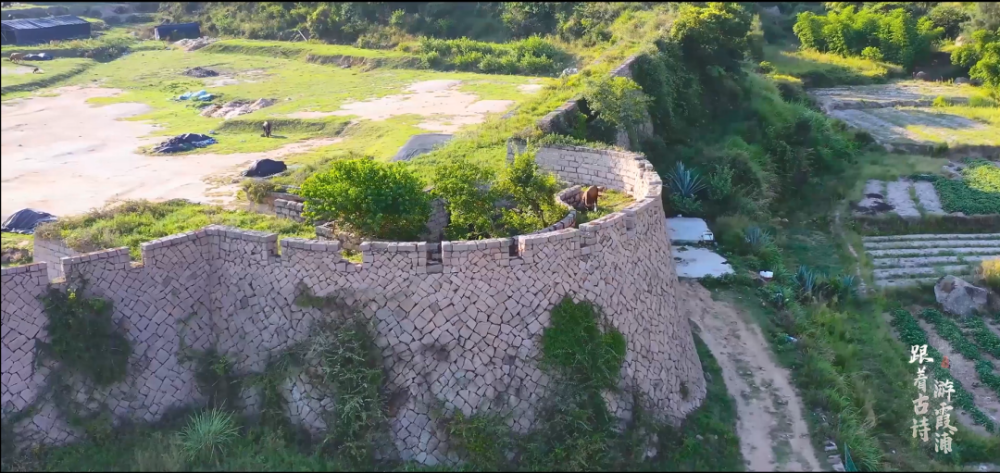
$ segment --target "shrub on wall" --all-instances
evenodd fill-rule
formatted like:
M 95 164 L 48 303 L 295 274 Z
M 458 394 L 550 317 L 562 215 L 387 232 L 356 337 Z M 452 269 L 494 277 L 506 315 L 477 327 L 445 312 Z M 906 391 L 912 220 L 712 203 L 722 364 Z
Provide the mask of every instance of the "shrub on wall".
M 49 342 L 37 342 L 41 351 L 70 370 L 84 374 L 98 386 L 109 386 L 125 379 L 128 360 L 132 352 L 129 342 L 117 328 L 111 318 L 113 304 L 103 299 L 82 297 L 80 288 L 66 292 L 52 289 L 42 298 L 48 322 L 45 328 L 50 338 Z
M 451 220 L 446 232 L 449 239 L 472 239 L 506 237 L 533 232 L 554 224 L 565 216 L 565 210 L 556 203 L 555 195 L 558 190 L 555 176 L 540 169 L 536 163 L 534 152 L 518 154 L 513 161 L 499 173 L 463 159 L 438 167 L 434 173 L 435 193 L 447 202 Z M 505 208 L 499 204 L 506 204 L 512 208 Z
M 329 171 L 309 177 L 301 186 L 301 194 L 305 201 L 305 217 L 313 221 L 333 221 L 347 230 L 356 232 L 362 236 L 384 239 L 405 240 L 416 238 L 425 227 L 431 213 L 430 200 L 418 177 L 400 163 L 382 163 L 367 159 L 356 159 L 335 162 Z

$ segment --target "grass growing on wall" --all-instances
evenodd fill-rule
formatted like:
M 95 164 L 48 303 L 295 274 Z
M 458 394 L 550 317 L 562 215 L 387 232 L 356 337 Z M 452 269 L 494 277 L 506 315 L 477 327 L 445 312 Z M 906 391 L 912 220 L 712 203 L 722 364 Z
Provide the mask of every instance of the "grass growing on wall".
M 0 233 L 0 251 L 16 253 L 23 252 L 27 252 L 28 257 L 14 260 L 9 263 L 4 263 L 4 267 L 11 265 L 29 264 L 31 261 L 31 254 L 33 254 L 34 239 L 32 235 L 25 235 L 13 233 L 5 233 Z
M 599 198 L 598 207 L 596 211 L 578 211 L 576 221 L 578 225 L 592 221 L 613 213 L 618 212 L 633 204 L 636 201 L 627 193 L 611 189 L 607 189 Z
M 133 261 L 141 258 L 140 244 L 175 234 L 193 231 L 212 224 L 236 227 L 243 229 L 277 233 L 280 237 L 315 238 L 314 227 L 284 219 L 250 212 L 226 210 L 219 207 L 194 204 L 182 200 L 154 203 L 146 201 L 127 201 L 79 216 L 67 218 L 38 227 L 35 234 L 42 239 L 61 240 L 76 251 L 87 252 L 128 246 Z

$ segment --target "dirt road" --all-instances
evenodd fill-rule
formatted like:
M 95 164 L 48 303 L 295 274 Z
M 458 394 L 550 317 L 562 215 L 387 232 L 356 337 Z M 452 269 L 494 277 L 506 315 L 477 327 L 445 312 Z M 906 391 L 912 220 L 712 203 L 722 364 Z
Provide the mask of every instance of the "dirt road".
M 0 182 L 0 212 L 3 218 L 22 208 L 32 208 L 61 216 L 78 214 L 102 206 L 111 199 L 140 199 L 161 200 L 181 198 L 197 202 L 225 204 L 233 200 L 235 187 L 218 185 L 220 176 L 235 175 L 250 162 L 264 158 L 274 159 L 330 144 L 334 140 L 314 140 L 297 143 L 266 153 L 217 155 L 205 154 L 182 156 L 154 156 L 135 153 L 139 147 L 149 145 L 164 139 L 146 137 L 157 128 L 147 123 L 121 119 L 146 113 L 148 107 L 142 104 L 125 103 L 98 107 L 85 103 L 89 98 L 113 96 L 121 92 L 115 89 L 67 87 L 53 91 L 57 96 L 31 98 L 4 103 L 0 111 L 2 119 Z
M 802 404 L 790 381 L 789 373 L 773 361 L 766 341 L 757 325 L 745 321 L 742 314 L 728 304 L 712 300 L 711 293 L 695 282 L 681 281 L 677 288 L 677 297 L 683 316 L 689 317 L 700 329 L 702 338 L 713 353 L 721 368 L 726 386 L 736 402 L 738 415 L 737 428 L 741 450 L 749 471 L 822 471 L 815 452 L 803 414 Z

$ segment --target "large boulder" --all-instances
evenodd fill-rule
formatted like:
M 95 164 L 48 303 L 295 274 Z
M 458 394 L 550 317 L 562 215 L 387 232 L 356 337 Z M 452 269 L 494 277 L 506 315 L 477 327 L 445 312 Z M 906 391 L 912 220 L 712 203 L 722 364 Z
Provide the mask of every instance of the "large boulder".
M 957 277 L 948 275 L 938 281 L 934 288 L 936 300 L 947 312 L 964 317 L 979 313 L 985 313 L 989 307 L 990 299 L 990 292 L 986 289 L 975 286 Z

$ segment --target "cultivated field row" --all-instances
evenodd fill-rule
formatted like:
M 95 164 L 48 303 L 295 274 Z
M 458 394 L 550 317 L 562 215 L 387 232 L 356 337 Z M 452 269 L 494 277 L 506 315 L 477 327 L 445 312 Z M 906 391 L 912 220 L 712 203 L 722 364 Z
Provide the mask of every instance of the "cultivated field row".
M 882 237 L 867 237 L 863 239 L 864 248 L 871 260 L 875 285 L 879 287 L 900 287 L 934 283 L 941 277 L 947 275 L 962 276 L 971 276 L 982 261 L 993 259 L 1000 259 L 1000 234 L 977 234 L 935 235 L 925 234 Z

